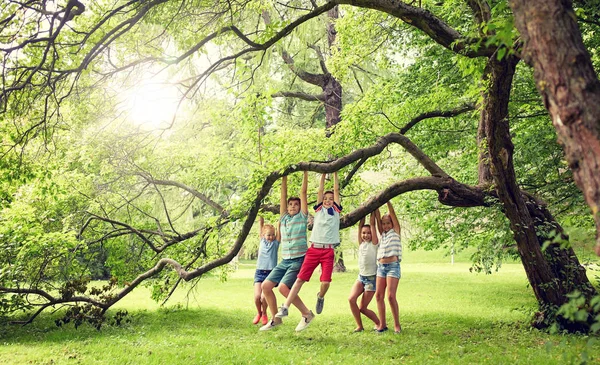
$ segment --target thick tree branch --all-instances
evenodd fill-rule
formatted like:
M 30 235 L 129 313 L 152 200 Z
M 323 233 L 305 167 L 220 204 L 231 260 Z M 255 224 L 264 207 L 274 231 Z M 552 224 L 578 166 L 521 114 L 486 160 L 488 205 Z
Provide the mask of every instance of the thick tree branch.
M 345 4 L 363 8 L 373 9 L 387 13 L 424 32 L 437 43 L 454 52 L 469 57 L 489 57 L 495 52 L 496 46 L 486 46 L 486 41 L 481 39 L 468 39 L 457 31 L 425 9 L 412 6 L 402 1 L 390 0 L 333 0 L 337 4 Z
M 295 66 L 293 58 L 284 50 L 281 51 L 282 58 L 290 70 L 301 79 L 306 82 L 316 86 L 323 87 L 325 83 L 325 76 L 321 74 L 314 74 L 298 68 Z
M 443 117 L 447 118 L 456 116 L 476 109 L 476 106 L 473 104 L 466 104 L 462 106 L 452 110 L 444 111 L 432 111 L 423 113 L 415 117 L 410 121 L 406 125 L 400 129 L 400 134 L 405 134 L 413 127 L 418 123 L 424 120 L 432 118 Z

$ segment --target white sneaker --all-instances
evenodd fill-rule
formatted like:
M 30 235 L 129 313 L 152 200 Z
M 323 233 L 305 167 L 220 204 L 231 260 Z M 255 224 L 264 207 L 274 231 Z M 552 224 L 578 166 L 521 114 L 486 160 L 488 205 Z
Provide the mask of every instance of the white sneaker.
M 309 314 L 309 315 L 305 317 L 303 316 L 301 320 L 295 330 L 297 332 L 304 331 L 302 330 L 306 329 L 315 317 L 315 316 L 311 310 Z
M 280 319 L 288 316 L 288 308 L 283 305 L 279 308 L 279 309 L 278 313 L 275 316 Z
M 261 327 L 260 327 L 259 331 L 267 331 L 272 329 L 273 328 L 282 324 L 282 320 L 278 318 L 275 317 L 265 325 Z

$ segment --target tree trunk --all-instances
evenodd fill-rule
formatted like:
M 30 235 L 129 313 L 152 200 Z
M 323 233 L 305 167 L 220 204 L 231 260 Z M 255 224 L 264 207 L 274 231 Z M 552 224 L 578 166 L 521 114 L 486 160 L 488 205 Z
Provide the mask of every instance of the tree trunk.
M 336 272 L 346 272 L 346 268 L 343 257 L 343 251 L 339 249 L 336 249 L 336 255 L 337 259 L 335 263 L 333 271 Z
M 593 68 L 590 56 L 585 47 L 576 22 L 576 17 L 570 0 L 509 0 L 513 11 L 516 25 L 524 42 L 523 56 L 525 61 L 533 66 L 536 85 L 551 116 L 560 141 L 564 148 L 568 163 L 574 175 L 575 182 L 582 191 L 586 201 L 592 211 L 596 226 L 596 254 L 600 254 L 600 82 Z
M 331 131 L 329 129 L 339 123 L 341 119 L 342 101 L 342 86 L 336 78 L 328 72 L 325 75 L 325 82 L 323 86 L 323 92 L 325 99 L 326 130 L 326 134 L 329 138 Z M 330 20 L 327 25 L 328 43 L 329 49 L 335 46 L 336 33 L 334 21 L 339 17 L 338 6 L 336 6 L 327 12 Z M 338 250 L 336 253 L 336 261 L 334 267 L 334 272 L 346 272 L 342 251 Z
M 341 118 L 340 116 L 342 108 L 342 87 L 335 77 L 327 73 L 326 78 L 326 82 L 323 89 L 325 100 L 326 128 L 328 132 L 326 133 L 330 133 L 329 129 L 335 125 L 340 122 Z
M 342 102 L 342 86 L 337 79 L 328 72 L 325 75 L 325 81 L 323 87 L 323 92 L 325 99 L 326 128 L 330 134 L 329 129 L 340 122 L 341 118 Z M 336 6 L 327 12 L 330 20 L 327 25 L 327 33 L 329 50 L 335 46 L 336 35 L 337 33 L 334 22 L 339 16 L 338 6 Z
M 542 246 L 549 237 L 549 227 L 558 231 L 566 238 L 560 226 L 542 204 L 522 193 L 516 181 L 513 163 L 513 146 L 509 131 L 508 108 L 509 98 L 512 81 L 518 59 L 510 56 L 501 61 L 497 61 L 495 56 L 489 59 L 484 74 L 484 81 L 489 85 L 485 95 L 481 122 L 484 126 L 490 160 L 491 170 L 497 194 L 504 207 L 504 212 L 509 221 L 526 274 L 540 307 L 540 314 L 537 325 L 542 326 L 550 324 L 556 316 L 556 310 L 568 300 L 567 294 L 578 288 L 590 299 L 595 292 L 571 248 L 562 250 L 558 244 L 553 244 L 543 253 Z M 565 318 L 557 318 L 564 328 L 572 331 L 581 330 L 580 325 L 568 322 Z
M 493 184 L 493 177 L 491 173 L 489 158 L 489 151 L 487 147 L 487 137 L 485 127 L 485 123 L 480 122 L 478 127 L 477 139 L 478 153 L 478 186 L 488 186 Z M 486 110 L 482 108 L 480 117 L 480 121 L 482 121 L 488 118 Z M 486 96 L 484 94 L 484 99 Z

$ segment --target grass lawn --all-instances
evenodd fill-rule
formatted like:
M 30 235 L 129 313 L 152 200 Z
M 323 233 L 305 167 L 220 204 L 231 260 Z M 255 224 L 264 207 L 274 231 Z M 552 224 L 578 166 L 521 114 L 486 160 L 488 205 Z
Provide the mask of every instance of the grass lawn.
M 402 277 L 398 291 L 403 332 L 399 336 L 390 331 L 381 335 L 373 332 L 351 333 L 355 326 L 346 299 L 357 274 L 356 263 L 351 257 L 345 259 L 350 272 L 334 275 L 332 286 L 326 298 L 324 310 L 304 333 L 293 332 L 301 316 L 294 307 L 283 325 L 269 332 L 258 332 L 259 327 L 251 324 L 254 313 L 252 297 L 253 262 L 242 262 L 225 283 L 215 277 L 203 277 L 190 293 L 182 289 L 164 309 L 151 300 L 147 288 L 138 288 L 116 307 L 128 309 L 131 322 L 118 326 L 104 326 L 100 332 L 87 325 L 75 329 L 71 326 L 59 328 L 52 321 L 59 315 L 47 313 L 30 325 L 22 328 L 0 323 L 0 364 L 350 364 L 563 364 L 600 363 L 600 339 L 573 335 L 551 335 L 530 329 L 527 323 L 536 303 L 521 265 L 516 263 L 505 264 L 499 272 L 491 275 L 469 273 L 469 263 L 459 256 L 454 264 L 440 255 L 436 263 L 431 258 L 432 253 L 406 252 L 402 267 Z M 302 289 L 301 296 L 310 308 L 314 308 L 319 279 L 316 274 Z M 393 324 L 388 309 L 388 326 Z M 365 327 L 372 325 L 364 318 Z

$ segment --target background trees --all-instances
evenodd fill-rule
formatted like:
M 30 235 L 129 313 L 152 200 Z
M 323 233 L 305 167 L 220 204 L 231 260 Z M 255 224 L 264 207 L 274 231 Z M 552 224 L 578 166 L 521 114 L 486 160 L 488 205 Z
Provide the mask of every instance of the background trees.
M 213 4 L 205 1 L 134 1 L 121 4 L 90 4 L 86 9 L 74 0 L 50 10 L 45 2 L 10 3 L 2 9 L 3 67 L 4 168 L 15 176 L 3 184 L 3 243 L 10 247 L 2 260 L 2 292 L 6 311 L 37 307 L 34 317 L 44 308 L 61 303 L 88 303 L 91 314 L 101 314 L 143 281 L 152 281 L 156 298 L 166 299 L 181 280 L 192 280 L 228 262 L 240 251 L 259 211 L 267 212 L 280 177 L 306 169 L 320 174 L 340 170 L 347 213 L 342 226 L 348 227 L 389 199 L 402 194 L 399 212 L 405 217 L 419 217 L 409 224 L 415 228 L 414 245 L 478 245 L 474 267 L 488 271 L 506 255 L 519 255 L 539 304 L 541 326 L 554 321 L 558 307 L 567 301 L 567 293 L 577 290 L 589 301 L 595 293 L 553 212 L 573 226 L 589 227 L 590 221 L 537 95 L 530 70 L 519 63 L 520 43 L 507 2 L 449 1 L 443 3 L 421 3 L 422 8 L 397 2 L 352 1 L 352 6 L 341 6 L 341 17 L 335 22 L 336 37 L 324 37 L 330 18 L 324 15 L 346 2 L 291 2 L 273 5 L 252 1 Z M 128 87 L 154 75 L 154 80 L 164 79 L 156 105 L 168 98 L 160 93 L 170 88 L 180 94 L 177 115 L 154 121 L 153 127 L 129 114 L 125 94 Z M 85 279 L 99 267 L 107 267 L 126 286 L 102 291 L 86 288 Z M 281 101 L 278 96 L 322 95 L 326 113 L 300 102 Z M 559 316 L 560 325 L 571 330 L 586 329 L 592 316 L 577 324 Z M 297 85 L 296 78 L 315 81 L 311 91 L 289 90 Z M 323 138 L 323 126 L 332 127 L 330 138 Z M 145 94 L 142 89 L 131 86 L 130 95 Z M 367 184 L 361 177 L 378 172 Z

